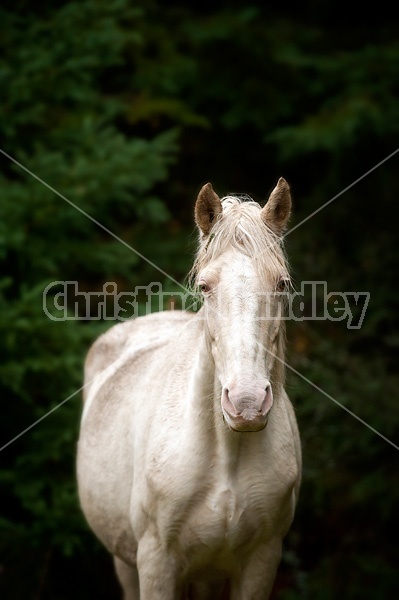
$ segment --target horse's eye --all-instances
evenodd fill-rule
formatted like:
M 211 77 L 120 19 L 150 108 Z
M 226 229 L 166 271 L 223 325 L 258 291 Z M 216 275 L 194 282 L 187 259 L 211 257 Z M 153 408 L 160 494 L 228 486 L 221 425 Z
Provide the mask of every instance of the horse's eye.
M 206 293 L 210 291 L 210 287 L 205 283 L 200 283 L 199 287 L 201 292 L 204 293 Z
M 287 278 L 281 278 L 278 283 L 276 287 L 277 292 L 283 292 L 287 289 L 289 281 Z

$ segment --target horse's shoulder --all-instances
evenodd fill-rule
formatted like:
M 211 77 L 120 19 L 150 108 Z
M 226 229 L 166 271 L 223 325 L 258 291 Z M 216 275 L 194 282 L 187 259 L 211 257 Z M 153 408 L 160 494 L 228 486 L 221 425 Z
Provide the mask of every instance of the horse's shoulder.
M 121 358 L 128 350 L 130 355 L 137 348 L 136 354 L 149 348 L 167 343 L 173 333 L 177 331 L 180 325 L 184 325 L 192 318 L 193 314 L 183 311 L 165 311 L 136 318 L 113 326 L 94 341 L 87 354 L 85 362 L 85 381 L 90 382 L 99 374 Z
M 103 369 L 110 364 L 115 361 L 122 351 L 126 343 L 133 328 L 134 321 L 116 324 L 97 338 L 88 351 L 85 362 L 85 373 L 86 379 L 91 380 L 94 374 Z

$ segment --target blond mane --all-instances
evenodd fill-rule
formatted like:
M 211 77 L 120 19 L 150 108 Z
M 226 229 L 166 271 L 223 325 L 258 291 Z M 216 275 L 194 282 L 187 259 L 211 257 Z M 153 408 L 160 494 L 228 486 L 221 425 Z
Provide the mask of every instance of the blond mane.
M 288 276 L 288 265 L 282 245 L 282 239 L 269 228 L 260 217 L 261 206 L 247 196 L 238 197 L 229 195 L 221 199 L 223 211 L 213 226 L 211 233 L 208 237 L 200 241 L 200 246 L 192 268 L 189 275 L 189 282 L 195 286 L 200 272 L 210 263 L 219 257 L 228 249 L 232 248 L 253 258 L 257 269 L 262 279 L 267 275 L 273 275 L 277 279 L 282 276 Z

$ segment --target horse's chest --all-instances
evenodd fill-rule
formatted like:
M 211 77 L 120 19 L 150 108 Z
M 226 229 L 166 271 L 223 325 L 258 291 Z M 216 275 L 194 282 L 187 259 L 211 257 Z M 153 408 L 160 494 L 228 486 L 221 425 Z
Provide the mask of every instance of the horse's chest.
M 203 550 L 212 551 L 215 556 L 215 560 L 233 555 L 236 549 L 248 543 L 253 543 L 260 532 L 263 515 L 256 510 L 255 504 L 248 495 L 230 488 L 218 488 L 208 493 L 202 501 L 189 514 L 186 522 L 182 528 L 182 536 L 181 540 L 184 547 L 194 555 L 197 551 L 199 558 Z
M 210 454 L 206 455 L 206 448 L 202 453 L 174 451 L 174 447 L 158 445 L 145 471 L 146 479 L 144 502 L 146 512 L 138 511 L 134 525 L 139 537 L 142 530 L 155 524 L 159 540 L 175 550 L 187 567 L 187 571 L 200 571 L 205 565 L 214 567 L 219 571 L 230 571 L 234 564 L 238 565 L 242 556 L 251 553 L 255 547 L 272 538 L 280 527 L 279 520 L 282 514 L 281 505 L 285 497 L 287 484 L 280 479 L 276 480 L 275 467 L 272 462 L 264 464 L 264 452 L 245 454 L 244 449 L 234 462 L 230 460 L 227 465 Z M 149 519 L 148 506 L 152 506 L 152 518 Z

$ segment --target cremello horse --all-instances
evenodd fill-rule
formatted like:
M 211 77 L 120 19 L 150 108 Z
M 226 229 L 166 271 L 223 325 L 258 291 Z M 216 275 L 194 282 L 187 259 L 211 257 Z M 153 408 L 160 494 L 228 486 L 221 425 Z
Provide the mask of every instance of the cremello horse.
M 201 239 L 193 274 L 205 301 L 199 312 L 161 312 L 116 325 L 95 342 L 87 357 L 85 369 L 86 390 L 78 451 L 78 480 L 81 505 L 90 526 L 115 559 L 116 570 L 127 600 L 178 600 L 182 598 L 215 600 L 221 596 L 237 600 L 268 599 L 281 557 L 282 540 L 292 523 L 300 481 L 301 461 L 300 442 L 295 416 L 284 388 L 284 322 L 279 318 L 282 292 L 289 276 L 281 245 L 281 236 L 290 214 L 291 200 L 288 184 L 281 178 L 263 209 L 255 202 L 229 197 L 220 200 L 209 183 L 201 189 L 194 212 Z

